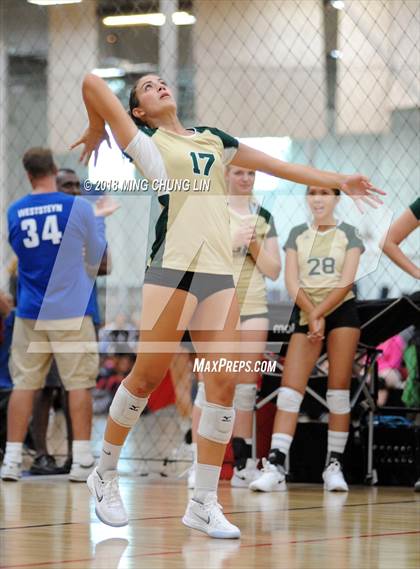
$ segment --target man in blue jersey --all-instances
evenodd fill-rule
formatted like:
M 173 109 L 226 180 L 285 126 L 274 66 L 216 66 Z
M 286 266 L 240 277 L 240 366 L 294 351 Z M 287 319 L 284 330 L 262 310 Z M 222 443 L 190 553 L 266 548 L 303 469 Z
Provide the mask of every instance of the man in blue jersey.
M 85 263 L 98 266 L 106 248 L 103 217 L 114 212 L 118 205 L 105 199 L 96 203 L 94 210 L 88 200 L 58 192 L 56 185 L 57 170 L 50 149 L 33 148 L 24 153 L 23 164 L 32 187 L 32 192 L 11 205 L 8 211 L 9 242 L 18 258 L 18 299 L 11 351 L 10 369 L 14 386 L 8 409 L 8 437 L 1 475 L 2 480 L 18 480 L 21 474 L 22 443 L 27 431 L 35 391 L 43 387 L 54 354 L 63 384 L 68 391 L 73 433 L 73 462 L 69 477 L 72 481 L 85 481 L 94 464 L 90 446 L 92 403 L 90 390 L 95 384 L 98 368 L 98 357 L 94 326 L 92 320 L 92 296 L 93 280 L 85 269 Z
M 35 396 L 32 419 L 30 429 L 35 449 L 37 453 L 30 469 L 30 474 L 45 475 L 69 473 L 72 463 L 72 438 L 71 420 L 68 405 L 68 398 L 61 382 L 55 360 L 53 361 L 43 389 L 39 390 Z M 63 410 L 66 425 L 67 439 L 67 458 L 62 467 L 58 467 L 54 457 L 48 453 L 47 442 L 47 432 L 50 410 L 53 404 L 53 400 L 58 401 Z M 80 180 L 76 172 L 69 168 L 59 168 L 56 178 L 57 190 L 72 196 L 77 196 L 81 195 L 80 186 Z M 109 274 L 110 264 L 108 251 L 106 251 L 102 259 L 99 267 L 85 267 L 94 277 Z M 92 310 L 92 318 L 96 331 L 100 324 L 100 317 L 97 296 L 97 288 L 95 283 L 92 292 L 91 306 Z

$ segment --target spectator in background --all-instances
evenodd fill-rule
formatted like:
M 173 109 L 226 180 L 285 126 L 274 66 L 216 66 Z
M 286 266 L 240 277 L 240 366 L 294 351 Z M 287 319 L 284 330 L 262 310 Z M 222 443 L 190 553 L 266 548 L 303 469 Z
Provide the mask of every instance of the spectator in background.
M 377 361 L 378 365 L 378 374 L 380 381 L 380 385 L 378 395 L 378 406 L 382 406 L 386 405 L 388 398 L 390 389 L 402 389 L 404 385 L 401 370 L 403 362 L 403 355 L 405 344 L 402 335 L 397 335 L 381 343 L 377 348 L 383 351 Z
M 34 403 L 33 415 L 31 425 L 31 433 L 37 455 L 29 471 L 33 474 L 61 474 L 70 472 L 72 461 L 72 443 L 73 439 L 69 407 L 68 394 L 65 390 L 61 381 L 55 360 L 53 360 L 44 388 L 36 393 Z M 48 453 L 47 444 L 47 433 L 50 410 L 54 405 L 54 401 L 64 412 L 67 434 L 67 457 L 62 467 L 58 467 L 54 457 Z M 57 173 L 56 179 L 57 191 L 73 196 L 80 196 L 80 179 L 74 170 L 67 168 L 60 168 Z M 107 274 L 110 267 L 108 260 L 108 252 L 106 251 L 102 258 L 99 268 L 86 266 L 89 275 L 93 278 Z M 100 317 L 97 299 L 97 290 L 95 281 L 90 300 L 92 311 L 92 319 L 97 332 L 100 324 Z
M 138 339 L 138 330 L 133 323 L 129 322 L 125 314 L 124 313 L 120 313 L 115 316 L 114 321 L 104 326 L 99 332 L 100 352 L 103 353 L 115 353 L 116 345 L 121 350 L 123 346 L 124 352 L 135 352 Z
M 43 387 L 53 354 L 35 350 L 28 353 L 29 345 L 75 342 L 75 353 L 54 352 L 61 378 L 68 392 L 74 439 L 72 448 L 73 462 L 69 478 L 74 481 L 85 481 L 94 464 L 90 446 L 92 403 L 90 390 L 95 384 L 98 368 L 98 360 L 90 299 L 93 283 L 85 269 L 85 261 L 92 265 L 99 265 L 106 247 L 103 218 L 116 210 L 117 204 L 105 198 L 95 204 L 95 213 L 87 200 L 57 192 L 56 179 L 57 170 L 50 149 L 32 148 L 24 154 L 23 163 L 33 191 L 12 204 L 8 211 L 9 240 L 18 259 L 19 290 L 11 353 L 11 372 L 14 386 L 8 407 L 8 429 L 6 451 L 1 472 L 2 480 L 16 481 L 21 477 L 22 446 L 32 409 L 35 391 Z
M 100 368 L 98 380 L 95 388 L 93 392 L 93 411 L 95 415 L 107 414 L 115 393 L 123 379 L 130 373 L 135 360 L 134 354 L 120 353 L 116 353 L 105 357 Z M 119 348 L 123 350 L 125 346 Z
M 12 335 L 14 316 L 12 297 L 0 291 L 0 462 L 4 453 L 6 441 L 7 409 L 8 403 L 12 389 L 12 382 L 8 368 L 9 354 Z

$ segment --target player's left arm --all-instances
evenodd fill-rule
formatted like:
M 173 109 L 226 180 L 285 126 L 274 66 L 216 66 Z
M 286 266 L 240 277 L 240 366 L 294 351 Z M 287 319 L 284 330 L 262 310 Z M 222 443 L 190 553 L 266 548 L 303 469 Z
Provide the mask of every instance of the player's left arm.
M 415 216 L 411 209 L 407 208 L 403 213 L 391 226 L 387 235 L 381 240 L 381 247 L 386 255 L 397 265 L 406 272 L 415 278 L 420 279 L 420 267 L 419 267 L 407 257 L 400 247 L 401 242 L 405 239 L 415 230 L 419 227 L 419 221 Z
M 273 176 L 308 186 L 315 186 L 341 190 L 352 198 L 366 202 L 370 206 L 374 207 L 384 202 L 375 194 L 386 195 L 383 191 L 374 187 L 367 177 L 360 174 L 349 175 L 326 171 L 317 169 L 310 166 L 285 162 L 280 160 L 240 143 L 230 164 L 249 169 L 261 171 Z
M 361 251 L 360 247 L 353 247 L 347 251 L 340 280 L 335 288 L 328 294 L 324 300 L 313 309 L 309 315 L 309 318 L 315 320 L 324 316 L 342 302 L 345 297 L 352 289 L 356 276 L 360 259 Z
M 277 237 L 271 237 L 263 240 L 257 239 L 251 241 L 248 250 L 252 257 L 257 267 L 264 276 L 269 278 L 272 280 L 276 280 L 280 274 L 281 268 L 281 259 Z

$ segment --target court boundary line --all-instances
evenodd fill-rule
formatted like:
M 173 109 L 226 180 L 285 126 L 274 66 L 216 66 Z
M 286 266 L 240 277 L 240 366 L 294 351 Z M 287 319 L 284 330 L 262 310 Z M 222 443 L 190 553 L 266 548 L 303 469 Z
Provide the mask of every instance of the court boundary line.
M 32 529 L 37 529 L 51 527 L 58 527 L 72 525 L 89 525 L 93 523 L 101 523 L 99 519 L 94 521 L 63 522 L 44 524 L 38 524 L 22 526 L 4 527 L 0 527 L 0 531 L 5 531 Z M 226 515 L 257 514 L 267 512 L 279 513 L 284 512 L 302 511 L 311 510 L 324 509 L 324 505 L 312 506 L 270 510 L 256 510 L 234 511 L 226 512 Z M 420 503 L 417 499 L 411 500 L 369 503 L 343 504 L 340 508 L 346 508 L 366 506 L 394 505 L 403 504 L 415 504 Z M 143 517 L 137 518 L 130 518 L 128 523 L 133 522 L 155 520 L 161 520 L 182 519 L 182 513 L 179 515 Z
M 289 544 L 322 543 L 333 541 L 344 541 L 354 539 L 370 539 L 378 537 L 392 537 L 404 535 L 411 535 L 420 534 L 420 529 L 418 530 L 410 530 L 399 532 L 389 532 L 354 535 L 348 535 L 332 537 L 326 537 L 303 539 L 295 539 L 280 541 L 275 543 L 271 542 L 263 543 L 255 543 L 239 545 L 238 549 L 246 549 L 262 547 L 277 547 Z M 0 565 L 0 569 L 20 569 L 33 567 L 48 566 L 54 565 L 57 566 L 72 563 L 79 563 L 95 561 L 95 556 L 91 557 L 79 559 L 70 559 L 59 561 L 47 561 L 36 563 L 32 563 L 9 565 Z M 176 549 L 176 550 L 127 555 L 126 559 L 144 558 L 174 555 L 182 555 L 183 549 Z M 119 561 L 124 556 L 122 555 L 114 559 Z M 197 548 L 196 552 L 202 552 L 202 548 Z

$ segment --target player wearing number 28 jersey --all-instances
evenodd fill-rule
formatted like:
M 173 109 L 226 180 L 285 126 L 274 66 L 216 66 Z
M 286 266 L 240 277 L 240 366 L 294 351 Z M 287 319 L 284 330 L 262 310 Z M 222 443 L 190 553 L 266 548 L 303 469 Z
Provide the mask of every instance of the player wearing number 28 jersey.
M 365 249 L 355 227 L 336 220 L 334 213 L 340 199 L 340 190 L 312 186 L 307 189 L 306 201 L 311 213 L 311 222 L 294 227 L 291 231 L 285 245 L 286 255 L 286 284 L 289 294 L 296 303 L 294 332 L 290 341 L 285 361 L 281 387 L 277 399 L 277 406 L 268 461 L 264 460 L 261 476 L 249 485 L 253 491 L 273 492 L 285 489 L 285 463 L 295 432 L 299 412 L 309 377 L 322 351 L 325 339 L 328 358 L 328 387 L 325 406 L 329 409 L 327 456 L 325 469 L 323 473 L 324 488 L 329 491 L 349 491 L 343 472 L 343 459 L 349 431 L 350 413 L 350 386 L 353 362 L 360 334 L 360 325 L 354 298 L 353 287 L 361 254 Z
M 305 223 L 292 228 L 284 248 L 295 250 L 297 255 L 300 285 L 315 306 L 321 303 L 339 284 L 347 251 L 353 248 L 358 248 L 363 251 L 364 247 L 355 227 L 343 222 L 341 222 L 326 231 L 321 232 L 309 224 Z M 355 296 L 352 290 L 349 290 L 339 303 L 326 312 L 326 316 Z M 308 317 L 304 311 L 300 310 L 299 325 L 303 326 L 308 324 Z

